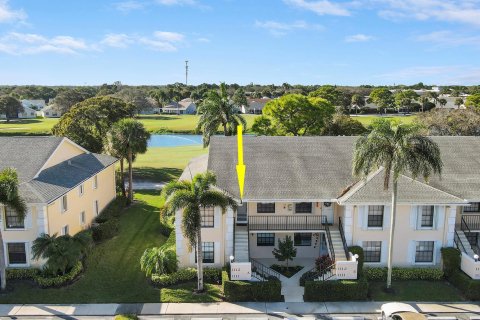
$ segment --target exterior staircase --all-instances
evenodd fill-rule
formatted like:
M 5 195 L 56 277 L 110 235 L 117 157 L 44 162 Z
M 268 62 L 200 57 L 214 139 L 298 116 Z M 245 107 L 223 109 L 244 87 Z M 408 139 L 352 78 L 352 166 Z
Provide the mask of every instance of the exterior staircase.
M 249 262 L 248 247 L 248 233 L 247 226 L 237 226 L 239 225 L 235 226 L 234 245 L 234 254 L 235 262 Z
M 345 252 L 340 232 L 337 227 L 336 228 L 332 226 L 330 228 L 330 232 L 332 244 L 335 255 L 335 260 L 338 261 L 347 261 L 347 257 L 345 256 Z
M 458 238 L 458 239 L 461 243 L 461 247 L 465 249 L 464 251 L 468 256 L 473 257 L 475 254 L 469 241 L 467 237 L 464 232 L 465 231 L 457 230 Z

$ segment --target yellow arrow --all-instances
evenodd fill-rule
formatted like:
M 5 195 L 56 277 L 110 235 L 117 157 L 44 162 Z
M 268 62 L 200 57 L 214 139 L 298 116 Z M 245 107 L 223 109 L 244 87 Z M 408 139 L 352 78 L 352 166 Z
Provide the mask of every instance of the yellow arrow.
M 239 186 L 240 196 L 241 199 L 243 199 L 244 188 L 244 184 L 246 168 L 243 161 L 243 138 L 242 133 L 243 129 L 242 125 L 238 125 L 237 128 L 238 156 L 238 163 L 236 167 Z

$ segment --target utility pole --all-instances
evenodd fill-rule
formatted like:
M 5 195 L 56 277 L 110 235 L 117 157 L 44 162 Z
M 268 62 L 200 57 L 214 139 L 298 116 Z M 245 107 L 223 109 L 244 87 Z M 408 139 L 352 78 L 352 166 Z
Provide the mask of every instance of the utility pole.
M 188 62 L 190 61 L 186 60 L 185 63 L 185 84 L 188 85 Z

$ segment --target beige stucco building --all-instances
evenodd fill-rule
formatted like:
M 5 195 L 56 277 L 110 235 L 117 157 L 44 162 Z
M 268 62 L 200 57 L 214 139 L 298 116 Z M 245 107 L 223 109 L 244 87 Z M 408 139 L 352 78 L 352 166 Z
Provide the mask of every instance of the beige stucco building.
M 67 138 L 53 137 L 0 137 L 0 170 L 9 167 L 15 168 L 20 180 L 20 194 L 27 202 L 28 212 L 24 220 L 20 220 L 14 211 L 0 204 L 0 217 L 5 253 L 5 257 L 8 267 L 19 267 L 40 266 L 43 262 L 32 259 L 31 247 L 34 240 L 43 233 L 53 235 L 74 234 L 88 227 L 96 216 L 116 197 L 115 170 L 116 159 L 110 156 L 91 153 L 84 149 Z
M 189 179 L 192 175 L 209 170 L 217 175 L 217 188 L 236 198 L 240 206 L 236 212 L 229 210 L 224 214 L 217 208 L 206 209 L 202 214 L 202 236 L 205 265 L 223 266 L 233 257 L 235 262 L 262 261 L 270 263 L 273 258 L 272 251 L 287 234 L 291 236 L 297 249 L 297 258 L 313 260 L 320 256 L 329 254 L 335 261 L 352 261 L 352 256 L 348 250 L 349 246 L 358 245 L 364 249 L 366 266 L 385 266 L 387 262 L 389 231 L 392 217 L 390 190 L 383 190 L 384 176 L 382 168 L 372 173 L 365 179 L 354 178 L 351 173 L 352 157 L 356 137 L 244 137 L 244 153 L 246 172 L 244 198 L 240 201 L 235 167 L 237 158 L 236 137 L 213 137 L 208 154 L 192 160 L 180 179 Z M 440 248 L 456 246 L 473 260 L 478 251 L 480 222 L 480 137 L 433 137 L 440 147 L 444 165 L 442 177 L 431 177 L 429 183 L 403 174 L 398 180 L 398 200 L 393 253 L 394 266 L 439 266 L 441 262 Z M 179 226 L 182 212 L 178 211 L 176 216 L 177 226 L 177 252 L 181 266 L 192 266 L 196 263 L 194 250 L 189 250 Z

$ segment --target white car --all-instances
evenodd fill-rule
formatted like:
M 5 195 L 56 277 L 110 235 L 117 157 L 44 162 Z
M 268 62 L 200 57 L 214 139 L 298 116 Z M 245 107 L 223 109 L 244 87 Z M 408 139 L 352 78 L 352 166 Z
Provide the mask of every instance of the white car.
M 402 303 L 393 302 L 391 303 L 386 303 L 381 306 L 381 310 L 382 320 L 425 320 L 429 318 L 420 313 L 414 308 L 408 304 Z

